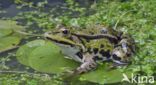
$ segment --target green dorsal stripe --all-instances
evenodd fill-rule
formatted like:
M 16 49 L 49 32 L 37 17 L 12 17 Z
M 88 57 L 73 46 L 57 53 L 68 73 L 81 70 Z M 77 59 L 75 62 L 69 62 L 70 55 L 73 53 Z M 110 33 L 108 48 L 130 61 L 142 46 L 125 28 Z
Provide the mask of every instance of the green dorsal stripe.
M 112 39 L 116 41 L 117 41 L 117 37 L 107 34 L 100 34 L 92 35 L 82 34 L 76 33 L 72 33 L 73 35 L 84 38 L 89 39 L 94 39 L 107 38 L 111 40 Z

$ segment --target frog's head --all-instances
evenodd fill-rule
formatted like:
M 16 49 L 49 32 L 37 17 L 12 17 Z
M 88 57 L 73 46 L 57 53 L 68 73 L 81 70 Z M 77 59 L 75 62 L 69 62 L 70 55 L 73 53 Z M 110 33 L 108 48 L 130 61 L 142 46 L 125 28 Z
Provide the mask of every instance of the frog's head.
M 81 53 L 78 53 L 82 50 L 80 49 L 84 50 L 85 49 L 84 46 L 80 44 L 75 42 L 74 40 L 70 39 L 71 38 L 70 31 L 67 29 L 63 27 L 61 28 L 56 29 L 58 30 L 49 31 L 45 33 L 44 32 L 44 37 L 48 40 L 53 42 L 60 47 L 61 47 L 61 53 L 62 53 L 67 56 L 69 56 L 67 57 L 76 60 L 74 61 L 82 62 L 81 55 L 82 57 Z
M 69 39 L 71 37 L 70 33 L 71 34 L 69 30 L 64 26 L 62 25 L 57 26 L 55 29 L 54 29 L 51 31 L 46 32 L 44 33 L 44 37 L 49 40 L 60 44 L 69 44 L 70 45 L 74 43 Z
M 72 47 L 77 46 L 81 48 L 83 48 L 83 46 L 82 45 L 77 43 L 71 39 L 72 36 L 70 30 L 64 27 L 60 28 L 56 30 L 50 31 L 44 33 L 44 37 L 48 40 L 49 40 L 58 44 L 64 45 L 68 46 L 67 45 Z

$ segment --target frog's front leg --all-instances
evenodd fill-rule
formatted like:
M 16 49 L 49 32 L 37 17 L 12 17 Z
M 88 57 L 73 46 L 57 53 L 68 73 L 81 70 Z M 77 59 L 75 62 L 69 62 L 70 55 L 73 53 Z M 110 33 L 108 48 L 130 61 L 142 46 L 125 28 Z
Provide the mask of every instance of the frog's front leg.
M 79 74 L 84 73 L 96 68 L 97 67 L 97 63 L 94 61 L 92 56 L 88 53 L 87 53 L 83 55 L 83 61 L 82 59 L 83 62 L 76 70 L 75 72 Z

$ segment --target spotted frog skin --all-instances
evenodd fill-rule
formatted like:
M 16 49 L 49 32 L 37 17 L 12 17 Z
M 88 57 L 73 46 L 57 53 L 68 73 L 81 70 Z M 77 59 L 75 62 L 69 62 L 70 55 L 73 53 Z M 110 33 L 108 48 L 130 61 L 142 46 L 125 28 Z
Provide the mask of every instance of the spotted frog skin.
M 68 48 L 64 48 L 67 50 L 65 51 L 72 51 L 72 54 L 67 52 L 61 52 L 63 53 L 76 61 L 81 62 L 81 64 L 74 72 L 79 74 L 82 73 L 89 71 L 92 69 L 95 69 L 97 66 L 97 62 L 101 61 L 111 61 L 115 63 L 117 65 L 127 65 L 130 61 L 132 55 L 135 51 L 134 41 L 130 36 L 114 30 L 113 29 L 109 29 L 101 25 L 95 25 L 87 28 L 81 29 L 68 28 L 64 26 L 59 26 L 56 31 L 54 30 L 51 32 L 46 32 L 45 34 L 45 38 L 52 41 L 53 42 L 55 42 L 60 45 L 60 44 Z

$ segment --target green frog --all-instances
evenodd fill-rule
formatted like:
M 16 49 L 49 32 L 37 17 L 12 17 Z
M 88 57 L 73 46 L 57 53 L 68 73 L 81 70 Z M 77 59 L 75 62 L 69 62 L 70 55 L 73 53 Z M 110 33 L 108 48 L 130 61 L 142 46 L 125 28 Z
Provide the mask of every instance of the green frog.
M 81 64 L 78 68 L 74 70 L 74 72 L 79 74 L 82 73 L 87 72 L 97 67 L 97 62 L 102 61 L 100 62 L 107 61 L 111 61 L 120 66 L 121 65 L 127 65 L 129 62 L 133 53 L 135 52 L 134 48 L 135 48 L 134 44 L 134 40 L 128 35 L 123 34 L 123 33 L 106 27 L 102 25 L 93 25 L 82 29 L 74 28 L 70 27 L 60 26 L 55 30 L 48 32 L 45 33 L 45 38 L 55 43 L 63 48 L 61 52 L 66 55 L 70 58 L 81 63 Z

